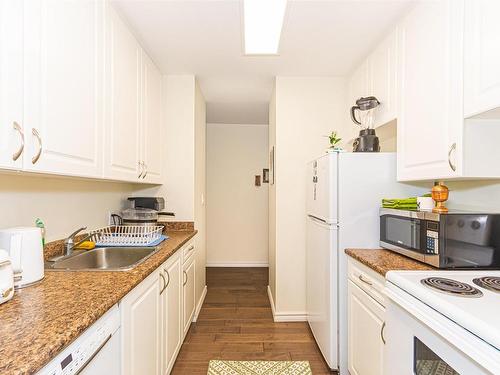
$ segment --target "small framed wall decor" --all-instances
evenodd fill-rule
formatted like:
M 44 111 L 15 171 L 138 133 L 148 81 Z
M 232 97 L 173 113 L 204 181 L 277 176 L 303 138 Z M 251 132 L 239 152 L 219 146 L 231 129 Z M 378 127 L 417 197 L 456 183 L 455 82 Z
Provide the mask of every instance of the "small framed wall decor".
M 269 183 L 269 170 L 270 169 L 267 168 L 263 169 L 263 173 L 262 175 L 263 177 L 262 182 L 265 183 Z

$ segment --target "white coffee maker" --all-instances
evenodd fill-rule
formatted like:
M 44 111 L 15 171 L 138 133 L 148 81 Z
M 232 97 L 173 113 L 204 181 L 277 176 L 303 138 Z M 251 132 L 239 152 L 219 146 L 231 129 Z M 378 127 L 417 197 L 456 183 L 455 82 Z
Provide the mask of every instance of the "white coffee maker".
M 41 229 L 37 227 L 18 227 L 14 228 L 4 229 L 0 230 L 0 248 L 6 250 L 9 254 L 14 274 L 14 284 L 15 288 L 20 288 L 32 285 L 43 279 L 44 275 L 44 268 L 43 251 Z

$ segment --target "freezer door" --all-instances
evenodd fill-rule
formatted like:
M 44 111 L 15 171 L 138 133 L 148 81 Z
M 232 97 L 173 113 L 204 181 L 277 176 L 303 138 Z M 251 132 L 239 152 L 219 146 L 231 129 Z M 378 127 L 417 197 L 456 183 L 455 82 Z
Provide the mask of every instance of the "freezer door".
M 338 345 L 337 318 L 338 314 L 337 307 L 337 249 L 338 227 L 334 225 L 328 225 L 308 215 L 307 222 L 307 255 L 306 259 L 307 285 L 307 316 L 309 324 L 318 345 L 324 357 L 331 369 L 337 369 Z
M 324 220 L 328 223 L 337 223 L 337 168 L 338 153 L 330 153 L 309 163 L 308 165 L 307 186 L 307 214 Z

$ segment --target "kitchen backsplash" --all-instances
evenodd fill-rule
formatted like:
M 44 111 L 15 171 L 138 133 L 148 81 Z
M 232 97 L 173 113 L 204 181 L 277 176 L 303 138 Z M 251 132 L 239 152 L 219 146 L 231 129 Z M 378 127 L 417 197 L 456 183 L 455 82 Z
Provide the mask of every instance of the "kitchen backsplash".
M 109 212 L 116 212 L 121 210 L 125 199 L 139 190 L 137 186 L 131 184 L 89 180 L 7 174 L 0 176 L 0 206 L 2 210 L 0 217 L 0 228 L 19 226 L 34 226 L 36 218 L 42 219 L 46 227 L 46 237 L 47 241 L 57 240 L 65 237 L 79 227 L 86 225 L 91 229 L 102 227 L 108 224 L 107 220 Z

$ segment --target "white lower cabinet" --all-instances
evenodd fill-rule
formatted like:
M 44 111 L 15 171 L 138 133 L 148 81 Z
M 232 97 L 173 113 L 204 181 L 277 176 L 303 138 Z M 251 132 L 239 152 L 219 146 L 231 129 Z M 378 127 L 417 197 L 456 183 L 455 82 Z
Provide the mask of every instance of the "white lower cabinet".
M 121 303 L 122 325 L 122 375 L 135 375 L 139 374 L 160 375 L 160 351 L 161 329 L 162 325 L 161 316 L 161 301 L 160 293 L 164 285 L 157 270 L 149 276 L 123 299 Z
M 384 322 L 385 308 L 380 302 L 383 298 L 380 292 L 384 282 L 383 276 L 375 275 L 364 268 L 367 268 L 356 262 L 350 260 L 349 265 L 348 298 L 348 369 L 351 375 L 383 375 L 383 352 L 385 339 L 383 335 L 385 326 Z
M 183 336 L 182 305 L 180 302 L 182 299 L 182 270 L 181 257 L 178 253 L 168 260 L 162 268 L 161 272 L 165 275 L 166 280 L 165 289 L 162 295 L 162 300 L 161 304 L 162 308 L 162 326 L 161 355 L 161 373 L 166 374 L 170 372 L 172 368 L 181 345 Z
M 195 257 L 191 256 L 188 260 L 186 260 L 183 266 L 183 275 L 184 279 L 183 284 L 183 297 L 184 303 L 183 307 L 184 325 L 184 335 L 188 331 L 194 315 L 196 303 L 195 298 Z
M 136 375 L 140 374 L 157 375 L 166 375 L 170 373 L 174 364 L 186 333 L 193 318 L 195 303 L 195 260 L 194 247 L 191 243 L 176 252 L 163 264 L 121 300 L 122 358 L 122 375 Z

